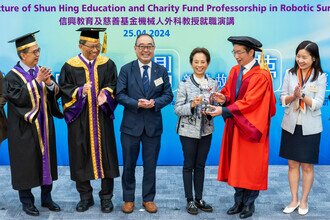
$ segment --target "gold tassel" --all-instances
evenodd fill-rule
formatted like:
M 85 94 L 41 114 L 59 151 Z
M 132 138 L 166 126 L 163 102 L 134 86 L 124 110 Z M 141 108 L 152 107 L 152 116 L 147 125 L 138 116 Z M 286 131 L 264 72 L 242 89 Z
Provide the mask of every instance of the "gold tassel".
M 102 51 L 100 52 L 105 53 L 107 52 L 107 34 L 105 31 L 103 40 Z
M 264 51 L 260 48 L 262 51 L 260 59 L 260 63 L 259 66 L 260 64 L 260 69 L 263 69 L 269 72 L 270 73 L 270 69 L 269 68 L 265 60 L 264 53 Z M 270 74 L 271 75 L 272 78 L 272 75 Z

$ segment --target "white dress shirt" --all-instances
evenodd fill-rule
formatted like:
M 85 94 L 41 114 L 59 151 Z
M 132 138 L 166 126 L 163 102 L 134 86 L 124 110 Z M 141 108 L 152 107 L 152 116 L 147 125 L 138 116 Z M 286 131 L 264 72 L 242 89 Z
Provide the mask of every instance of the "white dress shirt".
M 150 67 L 147 69 L 149 81 L 150 84 L 151 76 L 151 72 L 152 62 L 147 63 L 149 64 L 144 64 L 138 60 L 138 64 L 140 69 L 141 78 L 142 80 L 144 70 L 143 66 L 147 65 Z

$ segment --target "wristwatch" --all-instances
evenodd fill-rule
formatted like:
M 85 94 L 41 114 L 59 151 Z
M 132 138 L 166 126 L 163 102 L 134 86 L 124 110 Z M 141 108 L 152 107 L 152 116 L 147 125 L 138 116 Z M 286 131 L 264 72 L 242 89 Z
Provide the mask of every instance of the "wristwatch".
M 302 93 L 301 98 L 302 99 L 306 98 L 305 97 L 305 93 Z

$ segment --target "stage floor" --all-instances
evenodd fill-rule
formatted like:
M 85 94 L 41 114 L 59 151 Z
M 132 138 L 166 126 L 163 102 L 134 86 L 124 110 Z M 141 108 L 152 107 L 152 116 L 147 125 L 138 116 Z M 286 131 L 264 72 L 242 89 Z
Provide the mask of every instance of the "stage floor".
M 200 219 L 207 220 L 230 219 L 239 219 L 238 215 L 230 216 L 226 215 L 226 211 L 233 203 L 233 196 L 234 190 L 226 184 L 216 180 L 217 172 L 217 167 L 209 166 L 206 169 L 204 192 L 203 199 L 212 205 L 215 210 L 211 213 L 200 212 L 197 216 L 193 216 L 187 213 L 185 209 L 186 201 L 184 197 L 184 193 L 182 179 L 182 166 L 159 166 L 157 169 L 157 193 L 155 201 L 159 208 L 157 214 L 149 214 L 142 208 L 141 193 L 142 167 L 138 167 L 136 175 L 137 182 L 136 199 L 136 206 L 134 212 L 130 214 L 125 214 L 121 211 L 122 199 L 120 178 L 115 178 L 115 186 L 113 202 L 115 207 L 113 212 L 105 214 L 100 211 L 100 204 L 98 194 L 100 187 L 100 180 L 92 181 L 95 205 L 82 214 L 75 211 L 76 204 L 79 200 L 79 196 L 75 188 L 75 183 L 70 180 L 70 174 L 69 167 L 59 167 L 59 180 L 54 182 L 52 194 L 53 200 L 61 206 L 62 211 L 57 213 L 48 211 L 40 206 L 40 188 L 32 189 L 36 199 L 35 205 L 40 210 L 40 216 L 36 217 L 31 217 L 25 214 L 19 201 L 17 191 L 12 190 L 11 183 L 9 166 L 0 166 L 0 219 L 78 219 L 106 219 L 117 220 L 121 219 L 130 220 L 188 220 Z M 291 214 L 283 214 L 282 210 L 290 201 L 290 193 L 287 178 L 287 166 L 270 166 L 269 171 L 269 190 L 261 192 L 256 202 L 256 211 L 251 219 L 313 219 L 317 220 L 326 219 L 330 219 L 330 195 L 329 191 L 330 177 L 330 166 L 315 166 L 315 179 L 313 187 L 309 197 L 309 213 L 303 217 L 298 214 L 297 211 Z

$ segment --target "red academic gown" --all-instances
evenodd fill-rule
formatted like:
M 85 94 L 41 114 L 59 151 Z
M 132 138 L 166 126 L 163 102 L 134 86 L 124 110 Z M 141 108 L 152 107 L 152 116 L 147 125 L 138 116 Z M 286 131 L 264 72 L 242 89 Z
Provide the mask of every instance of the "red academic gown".
M 238 75 L 240 71 L 240 66 L 238 65 L 232 68 L 225 87 L 221 91 L 226 97 L 226 101 L 225 105 L 233 116 L 228 118 L 227 117 L 223 136 L 218 175 L 218 180 L 226 182 L 231 186 L 253 190 L 267 190 L 268 172 L 269 144 L 269 130 L 271 117 L 276 113 L 276 100 L 274 95 L 271 76 L 269 72 L 265 70 L 261 70 L 259 65 L 254 66 L 252 69 L 243 75 L 241 87 L 238 95 L 236 99 L 236 83 Z

